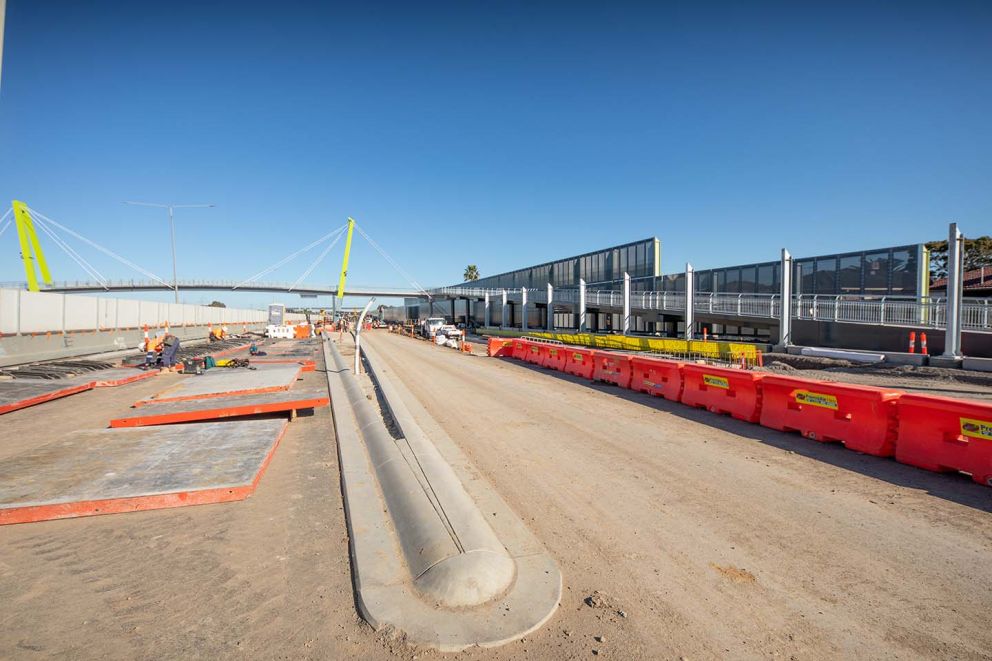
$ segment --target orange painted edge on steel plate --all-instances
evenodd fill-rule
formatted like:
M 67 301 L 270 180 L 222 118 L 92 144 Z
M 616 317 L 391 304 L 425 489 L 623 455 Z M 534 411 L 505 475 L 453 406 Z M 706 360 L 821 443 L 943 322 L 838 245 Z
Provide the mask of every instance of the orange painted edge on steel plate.
M 43 403 L 89 390 L 94 387 L 93 382 L 89 382 L 81 385 L 74 386 L 60 390 L 54 391 L 5 405 L 0 405 L 0 415 L 17 410 Z
M 130 512 L 229 502 L 243 500 L 253 494 L 257 487 L 284 435 L 287 428 L 288 422 L 283 426 L 251 483 L 243 486 L 214 488 L 135 497 L 106 499 L 0 509 L 0 525 L 6 525 Z
M 318 397 L 307 399 L 249 404 L 194 411 L 188 411 L 158 414 L 152 413 L 138 417 L 111 419 L 110 428 L 136 427 L 225 418 L 321 407 L 329 405 L 329 397 Z M 141 409 L 147 410 L 148 406 Z
M 140 400 L 134 403 L 133 407 L 137 408 L 152 403 L 163 403 L 227 397 L 243 395 L 260 394 L 285 391 L 290 389 L 295 382 L 300 379 L 303 368 L 301 367 L 297 372 L 292 382 L 285 385 L 271 386 L 260 388 L 237 390 L 196 395 L 191 395 L 161 398 L 157 397 Z M 181 384 L 176 385 L 162 392 L 167 392 L 174 389 Z M 224 368 L 213 368 L 216 369 L 226 369 Z

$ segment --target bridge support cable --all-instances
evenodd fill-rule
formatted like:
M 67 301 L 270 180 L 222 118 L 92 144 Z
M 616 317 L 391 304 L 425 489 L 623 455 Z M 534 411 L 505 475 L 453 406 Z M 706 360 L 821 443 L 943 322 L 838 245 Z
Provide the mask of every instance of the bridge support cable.
M 170 290 L 174 289 L 173 285 L 151 272 L 141 267 L 127 259 L 50 218 L 31 208 L 27 208 L 33 216 L 42 220 L 51 227 L 55 227 L 81 241 L 130 268 L 155 281 L 163 285 Z
M 246 279 L 233 287 L 233 291 L 247 284 L 254 282 L 291 261 L 300 255 L 327 241 L 344 232 L 347 226 L 344 225 L 321 237 L 256 274 Z
M 344 234 L 338 232 L 338 236 L 333 239 L 324 249 L 309 267 L 290 287 L 288 291 L 292 291 L 308 277 L 316 268 L 327 255 L 330 251 L 340 240 Z
M 6 212 L 0 218 L 0 237 L 10 227 L 13 221 L 10 217 L 13 211 L 13 208 L 8 208 Z
M 35 225 L 48 235 L 56 245 L 61 249 L 87 273 L 97 281 L 105 290 L 109 291 L 107 280 L 102 274 L 69 245 L 44 221 L 40 218 L 36 218 Z
M 356 224 L 356 228 L 362 236 L 392 267 L 400 275 L 407 280 L 408 283 L 421 293 L 428 296 L 429 301 L 432 298 L 427 290 L 422 286 L 408 273 L 390 256 L 365 232 L 361 226 Z

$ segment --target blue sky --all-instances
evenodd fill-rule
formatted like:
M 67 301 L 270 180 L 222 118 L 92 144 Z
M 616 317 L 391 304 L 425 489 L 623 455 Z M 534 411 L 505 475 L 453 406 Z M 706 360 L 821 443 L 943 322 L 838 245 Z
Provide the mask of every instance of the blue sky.
M 17 198 L 166 278 L 172 273 L 164 211 L 126 207 L 127 199 L 217 204 L 215 209 L 178 212 L 180 277 L 245 278 L 353 217 L 425 286 L 458 282 L 466 263 L 477 263 L 485 275 L 653 235 L 662 239 L 663 272 L 680 271 L 687 260 L 702 268 L 775 258 L 783 245 L 797 256 L 940 239 L 953 219 L 971 236 L 991 231 L 992 4 L 980 2 L 812 3 L 481 3 L 185 2 L 89 2 L 8 0 L 0 105 L 0 201 Z M 357 284 L 403 286 L 405 280 L 357 238 L 349 277 Z M 0 236 L 0 280 L 24 279 L 12 231 Z M 86 278 L 84 271 L 50 247 L 56 280 Z M 331 283 L 339 271 L 340 243 L 308 280 Z M 88 249 L 80 251 L 109 277 L 140 277 Z M 269 277 L 292 282 L 308 267 L 304 257 Z M 265 304 L 269 295 L 216 295 L 232 305 Z M 189 303 L 214 297 L 191 292 Z

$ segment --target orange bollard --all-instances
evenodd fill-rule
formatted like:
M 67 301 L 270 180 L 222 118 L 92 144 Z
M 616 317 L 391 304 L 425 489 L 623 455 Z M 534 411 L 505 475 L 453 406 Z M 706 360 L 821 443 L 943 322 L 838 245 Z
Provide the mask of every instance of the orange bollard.
M 704 342 L 707 341 L 708 337 L 708 330 L 705 326 L 703 329 L 703 340 Z
M 920 336 L 921 340 L 921 354 L 928 355 L 927 340 L 927 336 L 925 332 L 921 332 Z
M 911 354 L 915 353 L 916 337 L 916 332 L 912 330 L 909 334 L 909 353 Z

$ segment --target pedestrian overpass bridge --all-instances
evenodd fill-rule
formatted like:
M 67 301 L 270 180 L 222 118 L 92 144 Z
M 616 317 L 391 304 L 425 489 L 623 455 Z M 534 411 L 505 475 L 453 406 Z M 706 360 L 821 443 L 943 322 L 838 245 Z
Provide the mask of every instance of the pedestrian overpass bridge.
M 284 282 L 248 282 L 233 280 L 178 280 L 175 289 L 171 284 L 153 280 L 107 280 L 103 281 L 57 281 L 47 285 L 39 285 L 39 291 L 55 293 L 73 293 L 163 291 L 185 290 L 229 292 L 262 292 L 298 294 L 302 296 L 338 296 L 338 287 L 334 285 L 312 285 Z M 346 285 L 343 296 L 368 297 L 406 297 L 427 299 L 431 296 L 427 291 L 410 288 L 402 288 L 378 286 Z M 27 289 L 27 283 L 22 281 L 0 282 L 0 288 L 17 289 Z

